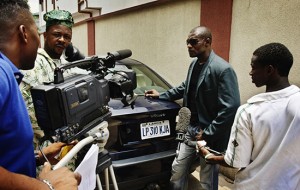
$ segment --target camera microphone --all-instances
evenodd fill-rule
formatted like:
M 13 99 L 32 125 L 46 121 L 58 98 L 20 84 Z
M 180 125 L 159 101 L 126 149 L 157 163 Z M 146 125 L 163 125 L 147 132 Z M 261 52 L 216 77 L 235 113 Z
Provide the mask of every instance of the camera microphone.
M 66 48 L 63 53 L 64 58 L 69 62 L 72 62 L 80 60 L 85 59 L 85 56 L 80 52 L 78 48 L 72 45 L 72 43 L 70 43 Z M 108 54 L 106 58 L 102 59 L 105 61 L 112 61 L 121 60 L 129 57 L 132 55 L 132 51 L 128 49 L 123 49 L 125 50 L 121 50 L 114 52 L 110 52 L 106 53 Z
M 178 121 L 176 125 L 176 129 L 177 135 L 176 140 L 178 140 L 182 142 L 184 139 L 185 134 L 187 131 L 188 126 L 190 122 L 191 115 L 191 111 L 187 107 L 183 107 L 179 110 L 178 115 Z
M 115 52 L 109 53 L 108 54 L 108 55 L 112 55 L 113 56 L 115 60 L 120 60 L 130 57 L 132 55 L 132 51 L 128 49 L 123 49 L 125 50 L 120 50 Z
M 176 157 L 177 159 L 180 149 L 181 142 L 183 142 L 185 138 L 185 134 L 190 123 L 191 113 L 191 112 L 188 107 L 183 107 L 179 110 L 177 118 L 178 120 L 176 126 L 176 130 L 177 134 L 176 139 L 177 140 L 179 141 L 178 146 L 176 152 Z
M 132 55 L 132 51 L 128 49 L 123 49 L 125 50 L 120 50 L 115 52 L 109 53 L 111 52 L 106 53 L 108 54 L 106 58 L 103 59 L 103 63 L 104 62 L 106 67 L 109 68 L 114 68 L 115 66 L 115 62 L 116 60 L 120 60 L 130 57 Z

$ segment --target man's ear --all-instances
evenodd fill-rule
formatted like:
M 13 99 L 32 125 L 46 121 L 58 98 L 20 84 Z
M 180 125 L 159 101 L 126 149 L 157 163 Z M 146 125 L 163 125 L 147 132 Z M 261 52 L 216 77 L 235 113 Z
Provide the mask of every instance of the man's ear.
M 25 25 L 20 25 L 19 28 L 19 32 L 20 38 L 22 42 L 28 43 L 28 36 L 27 31 Z
M 211 38 L 207 37 L 206 39 L 205 37 L 205 42 L 206 44 L 210 44 L 211 46 Z
M 43 32 L 43 36 L 45 40 L 47 37 L 47 32 Z
M 273 73 L 277 71 L 277 68 L 276 68 L 272 65 L 268 65 L 267 68 L 267 73 L 270 75 L 275 74 Z

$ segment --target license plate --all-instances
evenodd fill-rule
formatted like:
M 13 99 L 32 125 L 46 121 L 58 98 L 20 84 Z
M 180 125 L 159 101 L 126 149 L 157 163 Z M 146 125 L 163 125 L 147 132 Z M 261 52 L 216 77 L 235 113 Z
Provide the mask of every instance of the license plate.
M 162 121 L 157 121 L 153 122 L 143 123 L 140 124 L 141 134 L 141 138 L 142 140 L 147 139 L 159 137 L 166 136 L 170 135 L 170 127 L 169 120 L 166 120 Z

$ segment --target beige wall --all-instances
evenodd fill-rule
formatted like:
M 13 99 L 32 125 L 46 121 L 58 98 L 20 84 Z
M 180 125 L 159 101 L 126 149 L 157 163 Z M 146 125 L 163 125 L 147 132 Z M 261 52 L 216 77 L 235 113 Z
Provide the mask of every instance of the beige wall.
M 81 25 L 74 27 L 72 31 L 72 42 L 74 46 L 78 47 L 78 48 L 84 55 L 88 55 L 88 45 L 87 40 L 88 42 L 87 29 L 87 24 L 81 24 Z
M 105 54 L 109 51 L 116 51 L 122 49 L 131 49 L 133 53 L 132 58 L 139 60 L 150 66 L 168 80 L 171 84 L 176 85 L 182 82 L 185 78 L 189 64 L 191 60 L 188 55 L 185 42 L 189 31 L 195 26 L 199 25 L 200 15 L 200 1 L 196 0 L 190 1 L 184 0 L 186 1 L 180 1 L 172 2 L 158 6 L 141 9 L 136 11 L 103 19 L 96 21 L 96 54 Z
M 300 0 L 291 0 L 287 1 L 277 0 L 234 0 L 233 6 L 232 27 L 230 55 L 230 62 L 236 70 L 238 76 L 242 102 L 244 102 L 253 95 L 264 91 L 266 87 L 257 88 L 251 83 L 251 79 L 249 75 L 250 67 L 250 61 L 253 51 L 260 46 L 272 42 L 279 42 L 285 44 L 290 50 L 294 56 L 294 64 L 290 73 L 290 82 L 299 86 L 300 86 L 300 79 L 299 75 L 300 67 L 300 50 L 299 52 L 300 42 L 299 38 L 300 36 Z

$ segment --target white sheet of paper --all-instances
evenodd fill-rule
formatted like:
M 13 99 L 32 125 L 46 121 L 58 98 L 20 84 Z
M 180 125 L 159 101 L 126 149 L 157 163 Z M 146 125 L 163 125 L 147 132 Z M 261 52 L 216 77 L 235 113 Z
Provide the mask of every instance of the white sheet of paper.
M 79 186 L 78 185 L 78 190 L 94 190 L 96 186 L 96 169 L 98 157 L 99 148 L 97 145 L 93 144 L 90 148 L 88 152 L 86 154 L 84 158 L 78 167 L 76 168 L 75 172 L 77 172 L 81 174 L 81 182 Z

